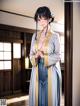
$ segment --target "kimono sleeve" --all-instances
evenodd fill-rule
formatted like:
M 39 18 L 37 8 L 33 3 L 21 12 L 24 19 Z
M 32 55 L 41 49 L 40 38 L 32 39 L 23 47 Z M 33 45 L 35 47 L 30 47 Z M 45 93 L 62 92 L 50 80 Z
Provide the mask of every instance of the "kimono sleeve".
M 35 38 L 36 34 L 34 33 L 32 37 L 30 50 L 30 59 L 32 66 L 36 66 L 37 63 L 35 57 L 35 50 L 34 52 L 33 47 L 35 42 Z
M 59 35 L 57 34 L 55 35 L 53 36 L 55 36 L 51 43 L 52 43 L 53 47 L 52 45 L 52 48 L 49 47 L 49 48 L 47 49 L 50 50 L 48 49 L 51 48 L 49 49 L 54 49 L 51 51 L 54 51 L 45 55 L 44 56 L 44 65 L 47 66 L 55 65 L 59 60 L 60 62 L 60 44 Z

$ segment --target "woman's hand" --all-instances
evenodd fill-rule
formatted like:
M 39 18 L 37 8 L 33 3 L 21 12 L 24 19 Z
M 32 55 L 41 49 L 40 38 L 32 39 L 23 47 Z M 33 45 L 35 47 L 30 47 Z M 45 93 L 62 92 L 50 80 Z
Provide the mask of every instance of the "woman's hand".
M 44 55 L 42 51 L 38 51 L 35 56 L 35 58 L 41 57 L 42 59 L 44 56 Z

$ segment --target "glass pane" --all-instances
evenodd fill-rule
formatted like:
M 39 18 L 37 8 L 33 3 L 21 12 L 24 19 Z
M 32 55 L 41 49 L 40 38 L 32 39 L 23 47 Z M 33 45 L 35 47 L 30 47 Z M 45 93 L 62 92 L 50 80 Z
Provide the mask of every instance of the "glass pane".
M 60 44 L 64 44 L 64 36 L 60 36 Z
M 11 51 L 11 43 L 4 43 L 4 51 Z
M 11 60 L 11 52 L 4 52 L 4 60 Z
M 61 53 L 61 62 L 64 63 L 64 53 Z
M 19 43 L 14 43 L 13 46 L 13 58 L 21 58 L 21 44 Z
M 11 61 L 4 61 L 4 69 L 11 69 Z
M 0 70 L 3 69 L 3 61 L 0 61 Z
M 3 60 L 3 52 L 0 52 L 0 60 Z
M 64 52 L 64 45 L 60 45 L 60 51 L 63 52 Z
M 25 69 L 29 68 L 29 58 L 27 56 L 25 59 Z
M 0 43 L 0 51 L 3 51 L 3 43 Z

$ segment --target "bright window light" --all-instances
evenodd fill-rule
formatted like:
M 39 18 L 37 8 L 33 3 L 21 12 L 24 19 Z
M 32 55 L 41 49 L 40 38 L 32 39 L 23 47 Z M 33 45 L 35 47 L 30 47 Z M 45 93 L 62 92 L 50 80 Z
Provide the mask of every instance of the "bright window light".
M 63 44 L 64 44 L 64 36 L 60 36 L 60 43 Z
M 8 43 L 0 42 L 0 70 L 11 69 L 11 43 Z
M 11 43 L 4 43 L 4 51 L 11 51 Z
M 3 43 L 0 43 L 0 51 L 3 51 Z
M 3 60 L 3 52 L 0 52 L 0 60 Z
M 28 69 L 29 67 L 29 58 L 27 56 L 25 59 L 25 69 Z
M 13 58 L 21 58 L 21 44 L 19 43 L 14 43 L 13 46 Z
M 3 69 L 4 69 L 3 66 L 3 61 L 0 61 L 0 70 Z
M 4 60 L 11 60 L 11 52 L 4 52 Z
M 64 63 L 64 53 L 61 53 L 61 62 Z
M 4 69 L 11 69 L 11 61 L 4 61 Z
M 60 48 L 61 58 L 61 62 L 64 63 L 64 36 L 60 36 Z
M 60 45 L 60 49 L 63 54 L 64 51 L 64 45 Z

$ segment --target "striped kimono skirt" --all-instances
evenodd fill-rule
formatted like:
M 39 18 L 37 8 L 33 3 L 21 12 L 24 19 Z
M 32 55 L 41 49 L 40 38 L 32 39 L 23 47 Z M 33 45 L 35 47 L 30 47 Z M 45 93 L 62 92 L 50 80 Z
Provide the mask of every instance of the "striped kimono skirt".
M 38 76 L 39 83 L 38 87 L 39 85 L 38 90 L 39 88 L 38 97 L 38 106 L 48 106 L 48 71 L 46 67 L 44 65 L 44 60 L 40 58 L 39 60 L 38 58 L 38 72 L 39 78 Z M 59 84 L 56 86 L 59 87 L 59 88 L 55 88 L 57 89 L 57 93 L 56 98 L 57 96 L 57 102 L 54 102 L 55 105 L 53 106 L 60 106 L 60 92 L 59 91 L 60 87 L 59 78 L 57 73 L 55 72 L 57 71 L 54 71 L 54 75 L 57 79 L 57 83 L 55 84 Z M 56 81 L 56 80 L 55 79 L 55 81 Z M 55 96 L 54 95 L 54 97 L 55 97 Z
M 39 84 L 39 88 L 38 86 L 39 91 L 38 100 L 38 105 L 41 106 L 48 106 L 48 73 L 47 69 L 44 65 L 44 60 L 40 58 L 39 60 L 38 58 L 38 69 L 39 73 L 38 71 L 39 78 L 38 76 Z

